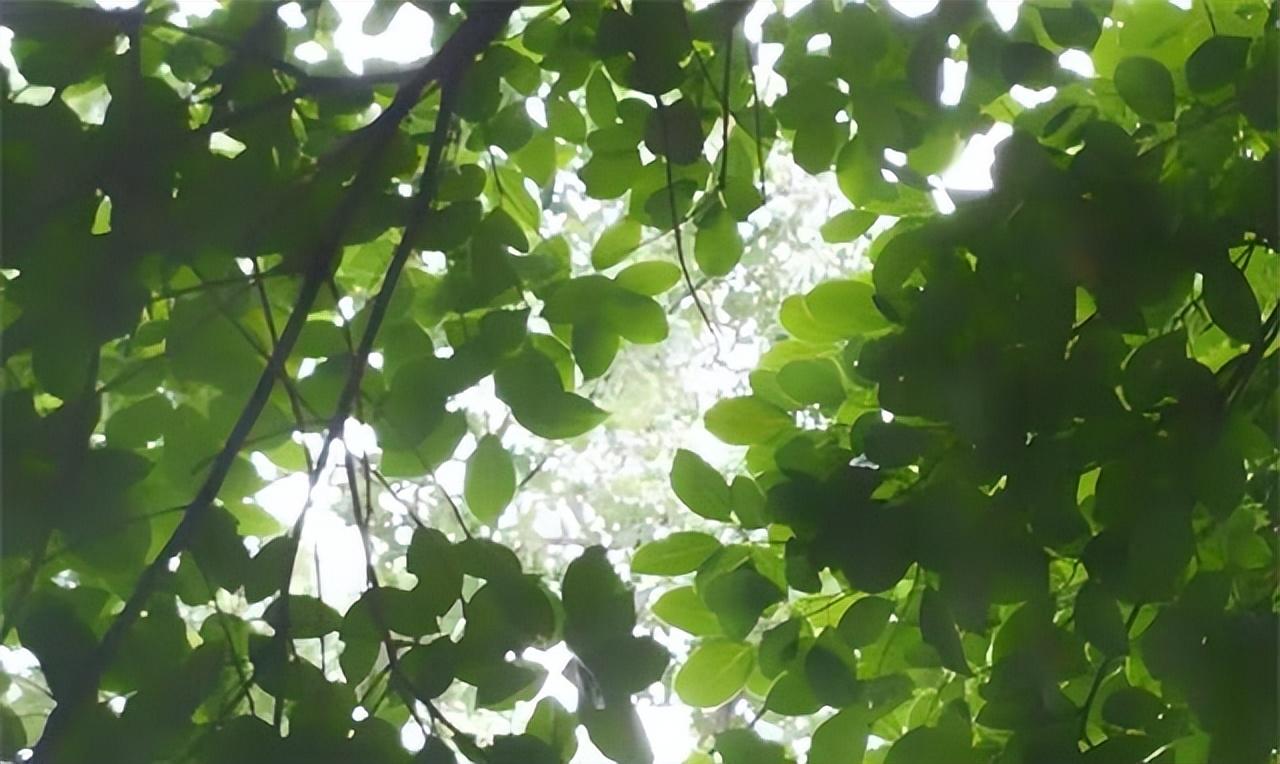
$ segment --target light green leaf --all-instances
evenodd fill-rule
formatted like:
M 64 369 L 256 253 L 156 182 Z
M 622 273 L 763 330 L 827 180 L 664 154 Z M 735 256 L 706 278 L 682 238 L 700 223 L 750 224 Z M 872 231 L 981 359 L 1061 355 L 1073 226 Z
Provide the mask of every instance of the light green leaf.
M 838 214 L 822 225 L 820 232 L 825 242 L 832 243 L 840 243 L 853 241 L 866 232 L 875 222 L 879 217 L 873 213 L 859 210 L 846 210 Z
M 713 405 L 704 416 L 704 423 L 708 431 L 724 442 L 736 445 L 753 445 L 767 442 L 774 437 L 795 427 L 792 418 L 785 412 L 757 397 L 747 396 L 722 400 Z
M 667 624 L 696 636 L 716 636 L 722 633 L 719 621 L 714 614 L 700 599 L 692 586 L 682 586 L 665 592 L 652 606 L 652 611 L 655 616 Z
M 674 459 L 670 476 L 671 485 L 677 496 L 689 509 L 702 516 L 714 520 L 729 521 L 731 516 L 731 502 L 729 488 L 721 474 L 690 450 L 679 449 Z
M 647 543 L 638 549 L 632 561 L 631 568 L 633 573 L 669 576 L 685 574 L 693 571 L 721 546 L 715 538 L 705 533 L 689 531 L 680 531 L 661 539 Z
M 509 454 L 495 435 L 486 435 L 479 440 L 475 450 L 468 459 L 464 484 L 464 493 L 469 509 L 478 519 L 487 524 L 493 525 L 514 496 L 516 484 L 515 470 Z
M 716 203 L 699 221 L 696 235 L 694 256 L 699 268 L 709 276 L 722 276 L 730 272 L 743 256 L 743 242 L 738 232 L 736 222 L 722 206 Z
M 592 265 L 598 270 L 604 270 L 623 260 L 636 249 L 641 240 L 642 228 L 641 224 L 629 218 L 624 218 L 605 230 L 591 252 Z
M 615 283 L 624 288 L 641 295 L 652 296 L 664 293 L 680 281 L 681 275 L 679 267 L 674 263 L 663 261 L 645 261 L 629 265 L 614 277 Z
M 674 679 L 674 688 L 681 700 L 694 707 L 705 708 L 718 706 L 729 700 L 743 687 L 754 665 L 754 649 L 748 644 L 720 639 L 713 639 L 702 643 L 692 651 Z

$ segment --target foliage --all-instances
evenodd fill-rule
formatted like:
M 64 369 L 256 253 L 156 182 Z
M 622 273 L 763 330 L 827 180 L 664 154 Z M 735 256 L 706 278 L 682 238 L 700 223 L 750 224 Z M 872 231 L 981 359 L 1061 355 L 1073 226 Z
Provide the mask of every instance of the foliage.
M 36 655 L 54 707 L 46 721 L 0 712 L 4 758 L 31 741 L 37 761 L 398 761 L 569 762 L 579 724 L 614 762 L 652 761 L 632 700 L 662 680 L 694 708 L 744 701 L 763 719 L 797 718 L 811 728 L 808 763 L 1264 762 L 1276 732 L 1277 336 L 1280 330 L 1276 211 L 1276 6 L 1248 0 L 1199 0 L 1187 11 L 1154 0 L 1029 2 L 1006 33 L 979 3 L 955 0 L 914 21 L 881 4 L 817 2 L 762 25 L 787 90 L 767 104 L 755 80 L 742 3 L 444 3 L 412 1 L 434 19 L 435 54 L 412 68 L 356 74 L 295 63 L 286 51 L 333 35 L 332 7 L 312 0 L 294 29 L 267 3 L 233 2 L 182 27 L 159 0 L 123 12 L 43 1 L 5 5 L 24 88 L 4 93 L 4 641 Z M 765 157 L 778 146 L 808 173 L 833 178 L 850 205 L 820 231 L 835 243 L 874 232 L 870 274 L 851 272 L 782 303 L 780 338 L 750 376 L 750 392 L 708 408 L 705 428 L 746 452 L 744 473 L 726 477 L 692 451 L 679 451 L 670 472 L 673 494 L 724 533 L 674 532 L 635 551 L 633 573 L 671 578 L 652 615 L 696 639 L 681 665 L 638 627 L 632 592 L 602 548 L 588 548 L 554 581 L 470 526 L 496 523 L 531 471 L 457 402 L 488 381 L 518 427 L 547 440 L 575 439 L 608 419 L 583 383 L 607 375 L 621 352 L 668 339 L 670 300 L 688 299 L 710 321 L 695 281 L 733 272 L 747 248 L 739 226 L 766 203 Z M 337 470 L 366 553 L 366 592 L 343 614 L 294 586 L 306 507 L 284 528 L 252 502 L 263 483 L 250 451 L 317 484 Z M 422 522 L 400 550 L 378 542 L 380 499 L 395 479 L 427 476 L 472 437 L 457 536 Z M 579 707 L 541 701 L 523 732 L 481 739 L 444 699 L 464 686 L 471 708 L 507 710 L 536 695 L 547 673 L 525 651 L 565 644 Z M 967 140 L 999 120 L 1014 127 L 993 166 L 994 189 L 941 214 L 932 183 Z M 568 173 L 622 214 L 585 252 L 547 223 L 558 180 Z M 791 761 L 791 753 L 735 717 L 732 704 L 707 743 L 723 764 Z M 969 67 L 958 105 L 941 103 L 939 73 L 946 59 Z M 401 748 L 397 728 L 412 718 L 430 735 L 417 755 Z M 1079 76 L 1057 65 L 1064 49 L 1088 52 L 1096 77 Z M 652 235 L 674 243 L 674 262 L 640 255 Z M 366 26 L 386 25 L 402 2 L 378 0 Z M 1025 109 L 1011 92 L 1049 87 L 1053 97 Z M 372 427 L 379 449 L 359 449 L 354 433 Z

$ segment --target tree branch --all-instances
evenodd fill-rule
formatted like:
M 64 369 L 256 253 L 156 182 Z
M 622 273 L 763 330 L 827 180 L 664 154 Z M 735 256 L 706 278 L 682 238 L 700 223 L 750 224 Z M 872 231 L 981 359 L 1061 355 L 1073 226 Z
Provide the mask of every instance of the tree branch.
M 100 680 L 149 598 L 158 587 L 169 560 L 187 548 L 212 505 L 239 452 L 267 402 L 275 380 L 290 355 L 341 246 L 344 233 L 371 189 L 371 179 L 388 143 L 430 83 L 459 75 L 496 35 L 515 8 L 517 3 L 504 2 L 477 7 L 434 57 L 398 90 L 393 101 L 370 127 L 371 144 L 349 189 L 311 255 L 309 268 L 279 342 L 207 478 L 187 508 L 179 524 L 154 560 L 144 569 L 122 611 L 112 623 L 73 686 L 53 710 L 31 759 L 38 764 L 55 761 L 57 748 L 83 707 L 94 700 Z M 377 301 L 350 379 L 339 403 L 340 423 L 352 402 L 375 332 L 385 313 L 391 291 L 432 201 L 440 151 L 430 152 L 418 200 Z

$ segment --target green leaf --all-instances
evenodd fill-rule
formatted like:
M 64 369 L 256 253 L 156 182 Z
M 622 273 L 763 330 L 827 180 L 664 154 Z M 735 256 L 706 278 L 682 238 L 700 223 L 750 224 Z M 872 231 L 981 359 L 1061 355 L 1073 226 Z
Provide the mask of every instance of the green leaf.
M 574 358 L 586 380 L 598 378 L 606 372 L 611 365 L 620 346 L 620 338 L 608 328 L 596 323 L 579 323 L 574 327 L 572 337 L 572 347 Z
M 950 764 L 972 764 L 975 760 L 969 740 L 960 738 L 937 727 L 920 727 L 909 731 L 895 742 L 884 759 L 885 764 L 935 764 L 944 760 Z
M 747 729 L 732 729 L 716 734 L 715 739 L 715 750 L 720 756 L 724 764 L 790 764 L 784 748 L 780 743 L 762 740 L 754 731 Z
M 1247 58 L 1251 40 L 1244 37 L 1217 35 L 1201 43 L 1186 61 L 1185 70 L 1188 86 L 1193 92 L 1202 93 L 1215 90 L 1231 83 L 1243 68 Z
M 697 708 L 708 708 L 718 706 L 729 700 L 742 689 L 754 665 L 754 651 L 751 646 L 743 643 L 720 639 L 711 639 L 700 644 L 692 651 L 674 679 L 675 691 L 682 701 Z
M 1065 48 L 1076 48 L 1087 51 L 1091 50 L 1097 41 L 1102 31 L 1101 21 L 1089 8 L 1087 3 L 1082 0 L 1073 0 L 1069 8 L 1051 8 L 1041 7 L 1037 9 L 1047 33 L 1054 42 Z
M 791 665 L 800 652 L 801 644 L 801 633 L 805 623 L 799 618 L 792 618 L 765 632 L 760 640 L 758 658 L 758 664 L 762 673 L 769 678 L 774 678 Z
M 1116 88 L 1124 102 L 1143 119 L 1151 121 L 1169 121 L 1174 117 L 1175 105 L 1173 82 L 1169 71 L 1158 61 L 1145 57 L 1130 57 L 1121 61 L 1117 66 L 1113 77 Z
M 681 275 L 679 267 L 674 263 L 663 261 L 645 261 L 629 265 L 614 277 L 615 284 L 641 295 L 652 296 L 664 293 L 680 281 Z
M 1000 54 L 1000 66 L 1002 74 L 1009 83 L 1023 85 L 1036 90 L 1052 85 L 1057 66 L 1056 57 L 1048 50 L 1034 43 L 1028 42 L 1012 42 L 1005 45 Z
M 655 601 L 651 608 L 654 615 L 669 625 L 697 636 L 715 636 L 723 633 L 716 615 L 700 599 L 692 586 L 683 586 L 668 591 Z
M 800 359 L 786 364 L 778 371 L 777 380 L 783 392 L 799 403 L 806 405 L 839 406 L 845 399 L 845 391 L 839 370 L 835 363 L 827 359 Z
M 548 128 L 552 134 L 572 143 L 582 143 L 586 140 L 587 130 L 585 119 L 577 107 L 565 99 L 553 97 L 547 100 L 547 114 Z
M 570 713 L 554 698 L 547 697 L 539 701 L 525 728 L 525 734 L 538 738 L 555 750 L 561 762 L 567 764 L 573 757 L 578 748 L 576 734 L 577 720 L 574 714 Z
M 950 609 L 938 593 L 931 589 L 925 589 L 920 605 L 920 628 L 924 641 L 937 650 L 945 667 L 963 676 L 971 674 Z
M 821 226 L 820 232 L 824 241 L 831 243 L 840 243 L 852 241 L 864 234 L 875 222 L 880 217 L 872 213 L 858 210 L 846 210 L 838 214 Z
M 706 518 L 728 522 L 731 517 L 731 499 L 729 489 L 721 474 L 694 453 L 680 448 L 674 459 L 670 476 L 671 486 L 678 498 L 692 511 Z
M 690 101 L 682 99 L 674 103 L 651 111 L 645 128 L 645 144 L 654 155 L 667 158 L 674 164 L 689 164 L 701 157 L 704 139 L 700 118 L 696 108 Z
M 869 725 L 864 712 L 856 707 L 842 710 L 819 725 L 813 734 L 806 764 L 861 764 L 864 757 L 869 730 Z
M 285 628 L 287 603 L 287 626 L 289 635 L 296 639 L 317 638 L 338 630 L 342 625 L 342 617 L 331 607 L 315 597 L 308 595 L 291 595 L 286 598 L 273 601 L 266 610 L 263 616 L 264 620 L 274 628 L 278 630 Z
M 837 628 L 839 634 L 851 647 L 862 648 L 874 643 L 885 629 L 894 610 L 894 603 L 881 597 L 868 596 L 857 599 L 842 615 Z
M 467 460 L 464 493 L 469 509 L 481 521 L 490 525 L 494 524 L 513 498 L 516 487 L 516 475 L 510 455 L 502 445 L 499 437 L 491 434 L 481 437 L 475 450 Z
M 695 240 L 694 256 L 699 268 L 709 276 L 724 276 L 735 267 L 742 257 L 744 245 L 737 229 L 737 224 L 729 213 L 717 203 L 699 220 Z
M 606 229 L 593 248 L 591 254 L 592 266 L 598 270 L 604 270 L 620 262 L 633 252 L 639 245 L 642 233 L 641 224 L 629 218 L 625 218 Z
M 8 705 L 0 705 L 0 756 L 7 758 L 13 758 L 18 751 L 27 747 L 27 736 L 21 720 Z
M 1128 636 L 1117 602 L 1095 583 L 1088 583 L 1078 592 L 1075 604 L 1074 617 L 1076 628 L 1082 637 L 1091 643 L 1107 656 L 1122 655 L 1128 653 Z
M 512 707 L 516 701 L 530 701 L 537 693 L 545 680 L 547 672 L 544 667 L 527 661 L 517 660 L 499 662 L 488 665 L 475 674 L 476 694 L 476 706 L 485 708 L 506 709 Z
M 856 657 L 851 650 L 824 632 L 817 643 L 806 654 L 804 662 L 805 676 L 816 698 L 823 704 L 838 708 L 850 705 L 859 697 L 860 689 L 856 674 Z
M 415 697 L 423 701 L 432 700 L 445 692 L 452 683 L 455 675 L 455 668 L 460 657 L 457 645 L 446 637 L 440 637 L 425 645 L 414 646 L 399 658 L 400 669 Z
M 1168 709 L 1165 703 L 1149 691 L 1140 688 L 1124 687 L 1108 695 L 1102 704 L 1102 716 L 1103 720 L 1115 725 L 1131 729 L 1154 731 L 1162 717 Z
M 580 708 L 578 714 L 587 730 L 593 744 L 606 756 L 614 761 L 627 764 L 653 764 L 653 755 L 638 715 L 630 702 L 615 702 L 598 709 L 588 706 Z
M 785 598 L 785 593 L 779 589 L 777 584 L 749 566 L 743 566 L 711 578 L 704 589 L 699 581 L 700 593 L 709 608 L 717 615 L 726 635 L 736 639 L 743 639 L 749 634 L 764 611 Z
M 708 431 L 724 442 L 736 445 L 752 445 L 764 443 L 781 434 L 795 428 L 792 418 L 780 409 L 757 397 L 747 396 L 722 400 L 713 405 L 704 416 L 704 423 Z
M 600 127 L 606 127 L 615 124 L 617 117 L 617 99 L 611 82 L 603 69 L 597 69 L 588 80 L 586 88 L 586 105 L 588 114 L 596 125 Z
M 848 125 L 837 123 L 830 120 L 805 120 L 797 126 L 792 144 L 792 155 L 797 165 L 811 174 L 816 174 L 830 170 L 836 152 L 848 137 Z
M 514 101 L 503 108 L 486 123 L 486 131 L 491 143 L 509 154 L 519 150 L 534 136 L 534 125 L 530 119 L 523 101 Z
M 681 531 L 659 540 L 649 542 L 638 549 L 632 561 L 631 568 L 633 573 L 670 576 L 688 573 L 693 571 L 721 546 L 715 538 L 705 533 L 689 531 Z
M 1243 273 L 1226 259 L 1203 271 L 1203 297 L 1206 308 L 1216 324 L 1232 338 L 1245 343 L 1254 342 L 1258 337 L 1261 326 L 1261 313 L 1254 293 Z
M 852 337 L 881 330 L 887 327 L 887 321 L 874 302 L 875 289 L 862 281 L 837 280 L 823 282 L 806 294 L 805 304 L 814 320 L 823 328 L 846 337 Z
M 605 420 L 608 414 L 584 398 L 564 391 L 559 375 L 550 359 L 535 350 L 529 348 L 504 360 L 494 372 L 496 394 L 511 407 L 512 413 L 518 422 L 532 432 L 547 439 L 565 439 L 578 436 L 594 428 Z

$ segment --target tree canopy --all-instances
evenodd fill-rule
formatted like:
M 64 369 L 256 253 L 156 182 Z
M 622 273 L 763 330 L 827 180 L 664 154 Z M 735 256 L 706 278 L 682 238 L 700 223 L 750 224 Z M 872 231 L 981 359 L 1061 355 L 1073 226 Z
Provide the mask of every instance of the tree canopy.
M 333 2 L 222 2 L 201 17 L 156 0 L 121 8 L 51 0 L 11 0 L 0 9 L 15 68 L 0 81 L 3 239 L 2 559 L 4 647 L 33 655 L 39 670 L 6 669 L 0 713 L 0 758 L 45 762 L 567 764 L 579 753 L 579 727 L 603 756 L 620 764 L 654 761 L 635 702 L 668 688 L 706 721 L 690 764 L 1262 764 L 1276 760 L 1277 729 L 1277 530 L 1280 526 L 1280 268 L 1276 157 L 1280 10 L 1264 0 L 1027 0 L 1004 26 L 981 1 L 948 0 L 913 18 L 883 0 L 788 3 L 662 0 L 375 0 L 364 26 L 374 34 L 410 5 L 431 18 L 431 55 L 403 66 L 307 63 L 299 46 L 335 47 Z M 678 310 L 708 335 L 724 330 L 713 286 L 748 268 L 787 270 L 787 260 L 747 258 L 771 205 L 775 164 L 786 161 L 844 198 L 819 235 L 849 255 L 838 276 L 784 299 L 758 367 L 702 415 L 706 430 L 744 455 L 732 471 L 687 448 L 661 467 L 689 519 L 631 549 L 587 545 L 568 565 L 539 565 L 494 528 L 541 466 L 512 446 L 511 433 L 570 443 L 618 418 L 592 393 L 640 346 L 667 343 Z M 299 551 L 315 490 L 335 481 L 363 549 L 361 595 L 342 612 L 318 590 Z M 996 149 L 990 192 L 947 195 L 938 179 L 968 142 L 1000 125 L 1010 134 Z M 446 517 L 390 508 L 407 485 L 462 457 L 466 478 Z M 308 496 L 287 524 L 260 507 L 259 492 L 281 474 L 300 475 Z M 576 709 L 538 695 L 548 675 L 535 652 L 567 648 Z M 482 708 L 521 717 L 509 733 L 491 734 L 472 723 Z M 511 420 L 496 428 L 467 406 L 489 393 Z M 944 71 L 963 66 L 963 90 L 943 98 Z M 406 723 L 422 730 L 421 751 L 401 744 Z M 605 211 L 589 226 L 570 197 Z M 765 45 L 777 87 L 759 82 Z M 637 607 L 637 584 L 660 593 Z

